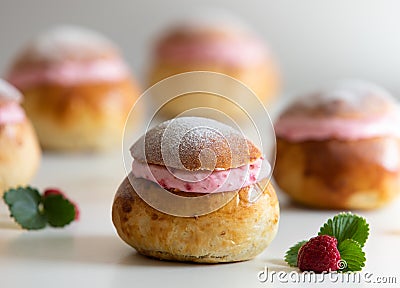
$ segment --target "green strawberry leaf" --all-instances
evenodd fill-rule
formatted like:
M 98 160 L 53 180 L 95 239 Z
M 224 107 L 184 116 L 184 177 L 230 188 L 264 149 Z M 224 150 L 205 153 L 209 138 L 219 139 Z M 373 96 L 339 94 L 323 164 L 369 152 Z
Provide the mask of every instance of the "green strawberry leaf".
M 285 260 L 291 267 L 295 267 L 299 266 L 297 264 L 298 253 L 300 249 L 307 241 L 300 241 L 289 249 L 286 253 L 285 256 Z
M 63 227 L 68 224 L 72 222 L 75 218 L 75 213 L 76 213 L 74 205 L 67 199 L 61 195 L 52 194 L 44 197 L 43 205 L 45 213 L 48 222 L 50 226 L 57 227 Z
M 15 189 L 9 189 L 3 196 L 4 201 L 8 205 L 10 212 L 10 216 L 14 218 L 15 220 L 22 228 L 30 230 L 35 230 L 45 228 L 47 220 L 41 208 L 42 201 L 42 197 L 36 189 L 29 187 L 19 187 Z
M 361 246 L 358 242 L 352 239 L 345 239 L 338 245 L 338 249 L 342 260 L 338 263 L 338 267 L 340 272 L 346 272 L 361 271 L 365 264 L 366 258 Z
M 329 235 L 335 237 L 338 241 L 338 246 L 347 239 L 351 239 L 359 243 L 361 247 L 363 247 L 369 235 L 369 225 L 363 217 L 353 214 L 349 212 L 347 213 L 343 212 L 333 217 L 333 219 L 330 219 L 321 227 L 318 235 Z

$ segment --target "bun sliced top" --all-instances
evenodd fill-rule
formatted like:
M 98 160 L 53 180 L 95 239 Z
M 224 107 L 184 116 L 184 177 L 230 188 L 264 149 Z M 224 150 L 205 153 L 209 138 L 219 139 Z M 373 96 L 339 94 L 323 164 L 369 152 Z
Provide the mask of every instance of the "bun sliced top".
M 53 65 L 67 61 L 79 61 L 86 62 L 101 59 L 120 59 L 119 52 L 115 45 L 101 33 L 85 28 L 77 26 L 59 26 L 42 33 L 32 40 L 21 52 L 18 56 L 14 65 L 14 69 L 23 66 L 46 65 Z
M 336 85 L 325 90 L 321 91 L 301 97 L 290 105 L 281 117 L 290 116 L 300 116 L 324 118 L 368 118 L 385 114 L 391 112 L 395 109 L 398 109 L 396 102 L 393 97 L 383 88 L 368 82 L 357 80 L 342 81 Z
M 153 128 L 140 138 L 131 148 L 131 153 L 135 161 L 145 162 L 152 164 L 167 166 L 171 168 L 181 169 L 194 171 L 199 170 L 224 170 L 239 167 L 250 163 L 262 156 L 261 151 L 250 141 L 238 131 L 227 125 L 211 119 L 199 117 L 180 117 L 164 122 Z

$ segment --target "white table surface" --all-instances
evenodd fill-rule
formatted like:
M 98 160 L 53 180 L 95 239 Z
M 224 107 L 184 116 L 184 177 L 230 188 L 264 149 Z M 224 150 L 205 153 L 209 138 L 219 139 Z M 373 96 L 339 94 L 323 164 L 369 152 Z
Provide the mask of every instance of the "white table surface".
M 60 187 L 74 200 L 79 204 L 81 211 L 81 219 L 64 229 L 47 228 L 43 230 L 30 232 L 19 229 L 8 216 L 8 210 L 4 203 L 0 204 L 0 288 L 19 287 L 213 287 L 261 287 L 280 286 L 276 278 L 273 284 L 268 280 L 263 283 L 258 280 L 258 275 L 266 266 L 270 271 L 296 271 L 283 263 L 283 256 L 288 247 L 297 241 L 314 236 L 323 222 L 338 211 L 313 211 L 294 206 L 286 201 L 285 196 L 279 193 L 281 204 L 281 215 L 279 232 L 272 244 L 254 260 L 231 264 L 204 265 L 158 261 L 140 256 L 117 236 L 111 221 L 111 206 L 115 191 L 125 174 L 120 150 L 102 155 L 73 154 L 69 155 L 45 154 L 39 172 L 33 183 L 37 187 L 44 188 L 50 186 Z M 400 274 L 398 266 L 400 254 L 400 200 L 379 211 L 359 212 L 366 217 L 371 226 L 371 234 L 366 246 L 367 264 L 362 273 L 367 272 L 373 273 L 373 277 L 384 276 L 397 277 L 397 283 L 400 283 Z M 359 284 L 349 283 L 340 285 L 351 287 L 377 287 L 377 284 Z M 325 280 L 323 287 L 328 287 L 335 284 Z M 285 284 L 287 288 L 299 284 Z M 387 284 L 379 287 L 395 287 Z M 311 287 L 306 282 L 302 287 Z

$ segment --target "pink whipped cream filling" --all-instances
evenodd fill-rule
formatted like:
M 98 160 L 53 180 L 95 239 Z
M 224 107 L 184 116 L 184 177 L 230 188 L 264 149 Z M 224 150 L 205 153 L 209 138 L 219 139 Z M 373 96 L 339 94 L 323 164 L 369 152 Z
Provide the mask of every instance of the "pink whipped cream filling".
M 180 43 L 179 44 L 171 42 L 163 43 L 158 49 L 158 55 L 161 59 L 172 62 L 187 62 L 192 63 L 213 62 L 222 63 L 233 66 L 247 64 L 254 64 L 266 58 L 266 53 L 265 48 L 262 43 L 255 39 L 243 38 L 245 39 L 240 39 L 224 40 L 206 43 L 190 42 L 184 44 Z
M 40 84 L 49 83 L 54 83 L 64 85 L 80 84 L 90 82 L 111 82 L 120 80 L 126 77 L 129 74 L 127 66 L 119 60 L 111 59 L 113 60 L 98 60 L 85 63 L 86 62 L 66 61 L 52 66 L 48 66 L 19 69 L 12 71 L 8 78 L 9 82 L 20 88 L 24 88 Z
M 169 189 L 179 189 L 180 191 L 200 193 L 209 193 L 231 191 L 237 190 L 255 183 L 269 176 L 271 168 L 267 160 L 260 158 L 249 164 L 236 168 L 225 170 L 207 171 L 203 170 L 197 171 L 188 171 L 168 168 L 164 166 L 142 163 L 137 161 L 133 161 L 132 168 L 132 173 L 135 178 L 143 178 L 151 181 L 157 183 L 164 188 Z
M 0 103 L 0 124 L 17 123 L 24 121 L 25 117 L 25 115 L 24 111 L 20 105 L 16 102 L 9 102 L 5 103 Z
M 400 137 L 400 110 L 393 111 L 395 112 L 383 115 L 359 119 L 329 118 L 319 118 L 319 119 L 303 116 L 286 116 L 279 119 L 275 125 L 275 131 L 277 136 L 291 141 L 318 140 L 323 140 L 331 138 L 346 140 L 353 140 L 370 138 L 384 136 L 391 136 Z

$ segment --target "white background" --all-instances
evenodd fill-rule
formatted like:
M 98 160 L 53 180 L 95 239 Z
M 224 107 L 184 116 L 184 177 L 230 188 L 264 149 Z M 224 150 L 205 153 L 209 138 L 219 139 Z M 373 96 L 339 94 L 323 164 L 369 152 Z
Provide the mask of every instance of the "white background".
M 54 0 L 0 0 L 0 73 L 5 71 L 16 51 L 33 35 L 53 25 L 62 23 L 83 25 L 99 30 L 117 42 L 138 77 L 142 79 L 148 63 L 147 59 L 152 40 L 162 28 L 178 16 L 183 16 L 189 11 L 195 11 L 201 8 L 211 8 L 226 9 L 245 20 L 269 45 L 280 62 L 284 84 L 283 94 L 297 94 L 342 78 L 362 78 L 381 84 L 396 95 L 400 94 L 400 1 L 392 0 L 337 0 L 333 1 L 307 0 L 296 1 L 280 0 L 212 1 L 208 0 L 198 1 L 179 0 L 159 1 L 152 0 L 140 1 L 124 0 L 112 1 L 90 0 L 70 0 L 66 1 Z

